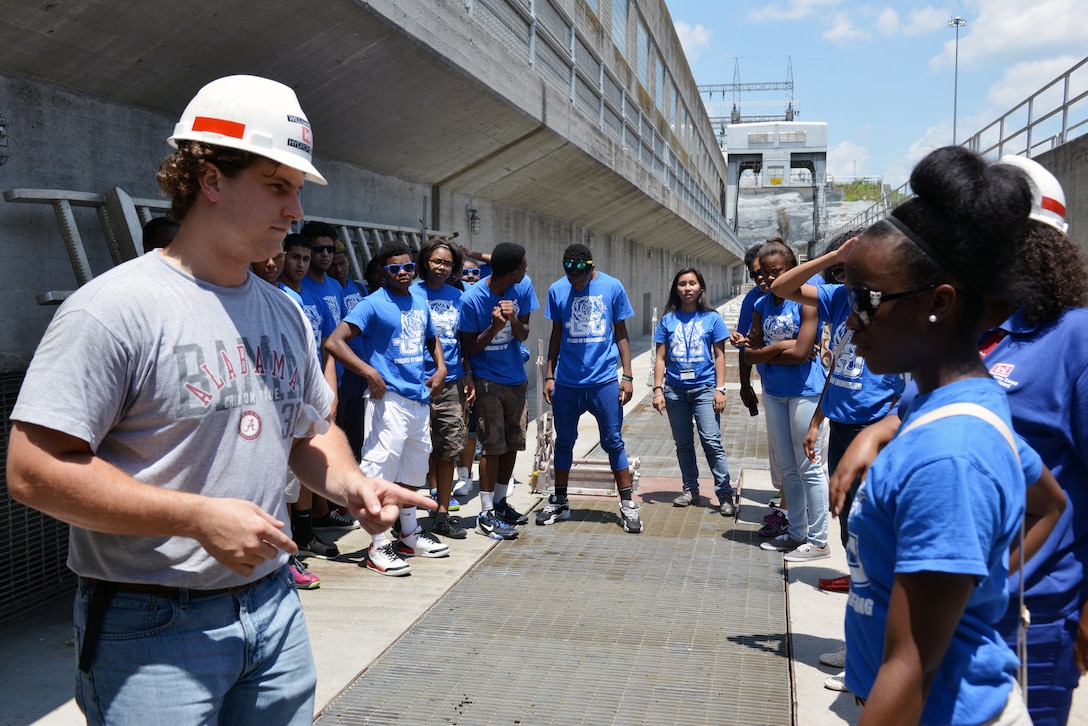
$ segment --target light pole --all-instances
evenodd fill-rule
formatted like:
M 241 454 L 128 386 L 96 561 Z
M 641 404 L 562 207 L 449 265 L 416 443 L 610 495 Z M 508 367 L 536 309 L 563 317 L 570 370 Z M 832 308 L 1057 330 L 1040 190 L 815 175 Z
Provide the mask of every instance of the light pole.
M 957 144 L 957 123 L 958 101 L 958 54 L 959 34 L 960 28 L 967 25 L 967 21 L 961 17 L 955 16 L 948 21 L 948 26 L 955 29 L 956 36 L 955 45 L 954 95 L 953 139 L 953 145 Z

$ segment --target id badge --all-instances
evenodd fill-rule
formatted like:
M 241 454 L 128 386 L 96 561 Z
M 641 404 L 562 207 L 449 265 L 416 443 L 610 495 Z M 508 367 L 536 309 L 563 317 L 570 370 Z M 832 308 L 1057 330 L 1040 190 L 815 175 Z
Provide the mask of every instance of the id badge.
M 691 381 L 695 379 L 695 373 L 693 369 L 684 369 L 680 371 L 680 381 Z

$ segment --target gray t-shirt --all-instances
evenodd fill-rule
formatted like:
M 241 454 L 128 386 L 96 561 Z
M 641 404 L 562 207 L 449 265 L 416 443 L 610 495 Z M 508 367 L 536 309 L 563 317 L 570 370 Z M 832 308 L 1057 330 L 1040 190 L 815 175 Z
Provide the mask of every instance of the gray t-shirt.
M 219 287 L 196 279 L 171 265 L 159 254 L 149 254 L 110 270 L 78 290 L 61 306 L 42 339 L 25 379 L 11 419 L 54 429 L 86 441 L 95 454 L 140 481 L 167 489 L 248 500 L 287 523 L 283 475 L 296 430 L 317 412 L 328 413 L 333 397 L 314 355 L 311 330 L 298 309 L 282 292 L 251 274 L 240 288 Z M 80 576 L 117 581 L 207 589 L 235 586 L 265 575 L 286 562 L 286 554 L 265 563 L 249 579 L 233 573 L 212 558 L 195 540 L 183 537 L 140 537 L 99 533 L 72 526 L 68 566 Z

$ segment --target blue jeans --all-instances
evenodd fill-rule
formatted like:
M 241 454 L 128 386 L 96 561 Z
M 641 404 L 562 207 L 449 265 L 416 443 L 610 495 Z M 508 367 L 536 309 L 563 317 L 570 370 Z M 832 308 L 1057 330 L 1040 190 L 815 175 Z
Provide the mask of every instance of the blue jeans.
M 619 398 L 619 381 L 615 380 L 592 388 L 575 388 L 556 383 L 552 395 L 552 407 L 555 429 L 554 465 L 557 470 L 569 471 L 573 463 L 573 449 L 578 433 L 578 422 L 582 414 L 588 411 L 597 420 L 601 448 L 608 454 L 611 471 L 620 471 L 629 468 L 621 433 L 623 411 Z
M 241 724 L 263 726 L 278 724 L 312 724 L 316 673 L 300 602 L 287 566 L 273 576 L 237 594 L 202 596 L 183 590 L 180 597 L 122 592 L 114 594 L 106 609 L 96 654 L 88 674 L 77 670 L 76 699 L 89 724 L 119 724 L 177 726 L 184 724 Z M 74 606 L 76 653 L 81 651 L 89 601 L 95 586 L 80 579 Z
M 734 491 L 731 485 L 727 459 L 721 440 L 720 415 L 714 411 L 713 404 L 715 390 L 713 384 L 689 389 L 677 389 L 665 385 L 663 393 L 666 403 L 666 409 L 675 445 L 684 488 L 697 496 L 699 491 L 699 472 L 694 443 L 693 418 L 707 462 L 713 476 L 715 489 L 719 502 L 733 499 Z
M 828 541 L 829 497 L 828 484 L 822 463 L 810 461 L 805 454 L 803 444 L 808 427 L 819 400 L 820 396 L 779 397 L 764 393 L 764 399 L 768 436 L 774 445 L 770 447 L 777 462 L 783 478 L 783 486 L 789 510 L 789 536 L 796 540 L 806 540 L 815 546 L 824 547 Z

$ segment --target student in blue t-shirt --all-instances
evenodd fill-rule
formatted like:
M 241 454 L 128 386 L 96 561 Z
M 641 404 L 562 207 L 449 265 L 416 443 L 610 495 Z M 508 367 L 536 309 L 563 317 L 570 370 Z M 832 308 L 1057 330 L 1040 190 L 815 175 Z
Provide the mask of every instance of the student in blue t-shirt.
M 652 405 L 660 414 L 667 413 L 683 481 L 683 492 L 672 501 L 675 506 L 698 505 L 700 501 L 697 464 L 692 427 L 693 418 L 713 478 L 718 504 L 714 509 L 724 516 L 734 516 L 736 504 L 726 455 L 721 441 L 720 416 L 726 404 L 725 368 L 725 345 L 729 332 L 722 318 L 706 301 L 706 288 L 703 276 L 696 268 L 683 268 L 675 274 L 665 310 L 652 338 L 656 346 Z
M 813 360 L 812 351 L 818 335 L 818 317 L 815 309 L 778 297 L 771 293 L 757 301 L 746 358 L 757 364 L 763 388 L 770 453 L 776 461 L 783 479 L 783 488 L 790 507 L 788 531 L 761 543 L 761 549 L 785 553 L 784 559 L 790 562 L 829 558 L 827 482 L 822 464 L 809 459 L 804 452 L 804 439 L 824 384 L 825 373 L 819 361 Z M 796 258 L 789 246 L 776 239 L 768 242 L 761 250 L 759 261 L 764 280 L 770 285 L 779 275 L 796 266 Z
M 849 250 L 848 242 L 861 234 L 864 230 L 856 229 L 839 234 L 831 240 L 825 253 L 790 270 L 777 278 L 771 286 L 772 292 L 788 299 L 817 308 L 820 320 L 831 325 L 831 343 L 835 362 L 827 380 L 820 404 L 813 416 L 805 441 L 806 454 L 815 461 L 818 430 L 825 417 L 829 422 L 828 468 L 831 473 L 835 471 L 839 461 L 851 442 L 863 429 L 887 415 L 903 392 L 905 381 L 902 375 L 876 375 L 866 367 L 864 358 L 857 353 L 846 324 L 850 311 L 846 288 L 841 284 L 845 260 Z M 827 589 L 846 591 L 849 585 L 847 577 L 821 583 Z M 817 286 L 802 282 L 823 269 L 829 284 Z M 841 540 L 845 548 L 848 541 L 848 518 L 844 517 L 839 519 Z M 848 510 L 860 481 L 859 476 L 848 491 L 844 509 Z
M 852 314 L 848 320 L 857 352 L 875 374 L 911 373 L 919 391 L 894 439 L 877 456 L 857 492 L 850 512 L 848 558 L 852 583 L 846 613 L 846 686 L 866 703 L 859 724 L 1031 724 L 1016 680 L 1017 658 L 996 629 L 1008 603 L 1008 551 L 1024 515 L 1024 482 L 1006 398 L 979 358 L 975 341 L 987 297 L 1006 297 L 1007 261 L 1015 259 L 1017 237 L 1030 211 L 1030 193 L 1023 178 L 990 165 L 963 147 L 946 147 L 930 153 L 913 170 L 910 182 L 916 196 L 895 209 L 888 219 L 874 224 L 854 244 L 846 261 L 846 287 Z
M 382 288 L 361 301 L 327 339 L 325 349 L 348 370 L 364 378 L 368 384 L 361 469 L 369 476 L 379 477 L 413 489 L 425 487 L 431 445 L 429 427 L 429 398 L 442 392 L 446 374 L 442 348 L 437 339 L 426 299 L 410 291 L 416 266 L 405 243 L 388 241 L 378 252 L 384 275 Z M 401 507 L 396 545 L 388 540 L 385 532 L 374 533 L 364 566 L 383 575 L 400 576 L 410 574 L 410 567 L 401 557 L 448 557 L 450 548 L 418 525 L 416 507 Z M 425 373 L 425 352 L 430 352 L 436 367 L 430 376 Z M 356 355 L 349 342 L 357 337 L 362 339 L 362 355 Z
M 476 533 L 495 539 L 514 539 L 517 535 L 516 525 L 528 522 L 527 516 L 516 511 L 506 500 L 517 452 L 525 449 L 528 420 L 527 397 L 527 378 L 521 352 L 521 342 L 528 338 L 530 313 L 540 306 L 528 274 L 525 250 L 521 245 L 505 242 L 497 244 L 490 256 L 492 274 L 466 290 L 462 298 L 459 331 L 463 352 L 468 354 L 475 381 L 478 434 L 482 447 L 479 472 L 481 513 L 477 518 Z
M 633 395 L 630 347 L 625 321 L 635 315 L 625 290 L 618 280 L 596 269 L 589 248 L 581 244 L 572 244 L 564 252 L 562 258 L 564 276 L 549 287 L 545 317 L 552 321 L 543 396 L 552 407 L 555 426 L 555 490 L 535 520 L 539 526 L 569 519 L 570 511 L 567 489 L 579 419 L 587 410 L 598 422 L 601 448 L 607 453 L 619 495 L 622 524 L 625 532 L 638 533 L 642 530 L 638 504 L 632 500 L 632 478 L 621 433 L 622 407 Z M 622 368 L 621 378 L 617 379 L 617 362 Z
M 458 332 L 462 291 L 449 282 L 458 277 L 462 262 L 461 249 L 445 240 L 434 238 L 424 243 L 419 250 L 417 274 L 420 279 L 413 284 L 412 291 L 427 300 L 435 330 L 442 347 L 447 370 L 443 392 L 430 398 L 432 453 L 430 459 L 429 479 L 433 480 L 438 507 L 433 516 L 432 533 L 461 540 L 467 536 L 466 531 L 452 522 L 448 513 L 458 504 L 452 497 L 455 465 L 459 460 L 466 443 L 466 408 L 475 401 L 475 387 L 470 367 L 464 365 Z M 433 374 L 435 362 L 428 357 L 425 362 L 427 375 Z

